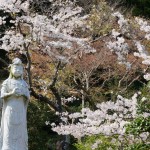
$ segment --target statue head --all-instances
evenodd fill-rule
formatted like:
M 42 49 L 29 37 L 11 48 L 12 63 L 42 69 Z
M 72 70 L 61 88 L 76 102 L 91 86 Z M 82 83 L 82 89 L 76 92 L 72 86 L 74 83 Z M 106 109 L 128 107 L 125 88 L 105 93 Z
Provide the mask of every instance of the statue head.
M 15 58 L 14 60 L 13 58 L 12 64 L 10 66 L 10 74 L 9 78 L 23 78 L 23 66 L 22 62 L 19 58 Z

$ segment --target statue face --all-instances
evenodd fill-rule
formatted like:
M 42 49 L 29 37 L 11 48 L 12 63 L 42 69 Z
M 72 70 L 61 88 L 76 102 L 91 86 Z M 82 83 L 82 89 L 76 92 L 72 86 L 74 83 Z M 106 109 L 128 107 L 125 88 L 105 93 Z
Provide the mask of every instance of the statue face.
M 22 76 L 23 74 L 23 69 L 22 65 L 18 64 L 13 64 L 11 70 L 11 71 L 13 75 L 13 76 L 17 78 Z

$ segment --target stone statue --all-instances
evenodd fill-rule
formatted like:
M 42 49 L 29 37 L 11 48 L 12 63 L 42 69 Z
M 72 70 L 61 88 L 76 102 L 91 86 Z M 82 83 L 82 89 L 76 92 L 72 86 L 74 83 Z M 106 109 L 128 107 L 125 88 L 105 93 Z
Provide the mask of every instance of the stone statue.
M 0 150 L 28 150 L 28 144 L 27 125 L 26 116 L 28 101 L 29 103 L 29 98 L 30 96 L 27 83 L 23 80 L 23 65 L 20 59 L 19 58 L 15 58 L 10 66 L 10 74 L 9 78 L 4 81 L 2 85 L 1 92 L 1 98 L 3 101 L 2 116 L 1 120 L 0 137 Z

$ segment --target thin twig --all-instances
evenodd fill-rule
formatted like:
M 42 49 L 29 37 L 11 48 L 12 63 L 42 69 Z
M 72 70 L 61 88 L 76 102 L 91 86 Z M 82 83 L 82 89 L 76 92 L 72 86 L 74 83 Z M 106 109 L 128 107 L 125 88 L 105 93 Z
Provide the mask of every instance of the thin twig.
M 0 61 L 6 65 L 6 66 L 10 66 L 9 65 L 4 59 L 0 58 Z

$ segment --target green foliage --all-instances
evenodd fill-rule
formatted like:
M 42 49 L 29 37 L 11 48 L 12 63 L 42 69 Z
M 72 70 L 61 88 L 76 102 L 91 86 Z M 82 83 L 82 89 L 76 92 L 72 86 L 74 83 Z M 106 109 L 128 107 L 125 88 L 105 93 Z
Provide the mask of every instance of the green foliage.
M 135 6 L 133 10 L 133 15 L 143 16 L 148 17 L 150 17 L 150 1 L 148 0 L 130 0 L 133 5 Z
M 149 113 L 150 113 L 150 93 L 149 95 L 150 88 L 149 83 L 150 85 L 149 81 L 148 84 L 141 89 L 141 93 L 142 93 L 139 100 L 138 105 L 139 103 L 138 108 L 138 113 L 140 114 L 144 112 Z
M 149 101 L 150 96 L 149 93 L 149 87 L 146 86 L 141 89 L 141 94 L 139 98 L 139 102 L 138 109 L 139 117 L 135 118 L 137 119 L 132 120 L 130 124 L 126 125 L 126 129 L 125 140 L 120 143 L 119 138 L 116 134 L 116 136 L 110 136 L 99 135 L 87 136 L 83 138 L 79 142 L 75 144 L 75 146 L 77 149 L 78 150 L 91 150 L 92 144 L 93 146 L 96 141 L 100 141 L 100 145 L 99 143 L 98 146 L 95 150 L 106 150 L 109 148 L 111 148 L 113 150 L 120 150 L 118 149 L 127 150 L 149 150 L 150 148 L 150 144 L 147 143 L 148 139 L 149 141 L 149 136 L 146 141 L 142 141 L 142 139 L 137 143 L 135 140 L 134 143 L 130 143 L 130 142 L 128 139 L 128 135 L 133 135 L 135 139 L 136 138 L 139 138 L 139 135 L 144 132 L 149 132 L 150 130 L 150 117 L 143 117 L 141 114 L 145 112 L 149 112 L 150 108 Z M 142 99 L 144 96 L 144 100 Z
M 124 0 L 127 5 L 128 6 L 132 6 L 133 8 L 133 12 L 132 10 L 133 15 L 138 16 L 143 16 L 149 18 L 150 18 L 150 1 L 148 0 Z
M 97 142 L 98 143 L 100 143 L 96 146 L 98 147 L 94 149 L 97 150 L 108 150 L 106 149 L 111 148 L 113 150 L 117 150 L 118 148 L 117 149 L 118 145 L 117 140 L 114 141 L 116 142 L 111 142 L 116 138 L 112 136 L 110 137 L 109 137 L 102 135 L 94 135 L 92 136 L 87 136 L 82 139 L 82 140 L 75 144 L 74 144 L 77 149 L 78 150 L 91 150 L 93 145 Z
M 138 137 L 141 133 L 145 132 L 149 132 L 150 130 L 150 117 L 144 118 L 146 117 L 144 117 L 139 114 L 146 113 L 144 112 L 149 113 L 150 111 L 150 102 L 149 97 L 150 99 L 149 90 L 149 85 L 141 89 L 142 94 L 141 95 L 139 99 L 139 104 L 138 109 L 139 117 L 135 119 L 130 123 L 132 124 L 128 124 L 126 127 L 126 132 L 127 134 L 131 134 L 135 136 L 136 137 Z M 149 150 L 150 148 L 150 144 L 147 144 L 146 141 L 141 141 L 143 142 L 133 144 L 127 147 L 125 150 Z M 147 140 L 149 140 L 150 137 L 149 136 Z
M 138 143 L 133 145 L 132 145 L 127 148 L 124 149 L 126 150 L 149 150 L 150 148 L 150 144 Z
M 87 23 L 88 23 L 88 24 L 91 29 L 93 37 L 99 36 L 107 34 L 111 31 L 112 27 L 112 22 L 111 9 L 107 4 L 105 1 L 106 0 L 102 0 L 96 5 L 94 5 L 91 11 L 90 16 Z
M 126 132 L 129 134 L 139 135 L 140 133 L 145 132 L 149 132 L 150 130 L 150 118 L 139 117 L 135 119 L 132 123 L 127 125 Z
M 120 8 L 127 11 L 127 13 L 132 13 L 132 15 L 137 16 L 142 16 L 148 18 L 150 18 L 150 0 L 106 0 L 113 6 L 114 3 L 116 5 L 114 6 L 118 9 L 119 8 L 120 10 Z
M 59 139 L 58 138 L 55 133 L 51 131 L 51 129 L 50 125 L 46 125 L 45 122 L 51 120 L 53 123 L 55 119 L 55 123 L 57 119 L 56 115 L 54 118 L 54 112 L 50 111 L 50 109 L 46 104 L 42 103 L 33 100 L 29 103 L 28 110 L 28 127 L 29 145 L 29 149 L 34 150 L 34 149 L 39 150 L 46 150 L 48 148 L 49 142 L 54 143 L 50 145 L 53 146 L 54 146 L 56 142 L 54 141 Z M 53 142 L 49 141 L 49 139 L 53 139 Z

